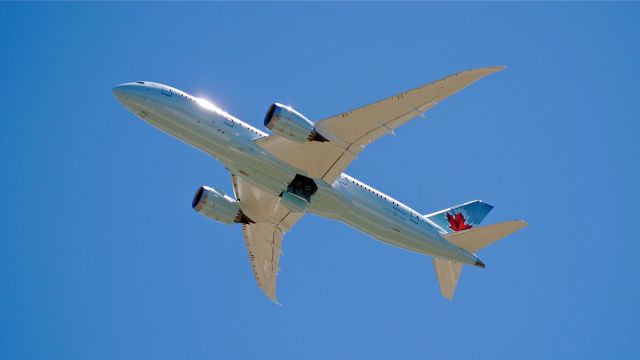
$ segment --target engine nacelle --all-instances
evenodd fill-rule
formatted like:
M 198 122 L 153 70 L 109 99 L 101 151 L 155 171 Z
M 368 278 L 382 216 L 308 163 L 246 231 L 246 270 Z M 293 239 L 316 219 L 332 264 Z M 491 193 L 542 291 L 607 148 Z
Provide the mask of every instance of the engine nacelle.
M 196 192 L 192 202 L 193 209 L 199 213 L 209 218 L 226 224 L 237 223 L 252 223 L 252 221 L 243 214 L 236 200 L 228 196 L 222 191 L 205 186 L 201 186 Z
M 326 138 L 318 133 L 315 128 L 314 123 L 292 108 L 278 103 L 274 103 L 269 108 L 264 120 L 264 125 L 275 133 L 294 141 L 303 143 L 310 141 L 315 141 L 324 142 L 328 141 Z

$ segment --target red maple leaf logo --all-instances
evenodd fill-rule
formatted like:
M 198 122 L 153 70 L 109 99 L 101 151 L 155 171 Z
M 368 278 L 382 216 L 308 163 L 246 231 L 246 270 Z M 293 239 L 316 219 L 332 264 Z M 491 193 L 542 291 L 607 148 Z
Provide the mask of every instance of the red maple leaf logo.
M 455 214 L 455 216 L 451 215 L 452 214 L 447 213 L 447 221 L 448 219 L 450 225 L 449 227 L 454 231 L 460 231 L 468 229 L 472 227 L 471 225 L 467 224 L 465 219 L 463 215 L 460 213 Z

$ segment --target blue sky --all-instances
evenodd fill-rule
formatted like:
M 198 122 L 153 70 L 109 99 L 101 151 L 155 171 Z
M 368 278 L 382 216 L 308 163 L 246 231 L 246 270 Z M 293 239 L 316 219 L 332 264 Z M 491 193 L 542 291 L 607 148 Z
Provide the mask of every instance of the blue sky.
M 251 358 L 445 358 L 450 359 L 637 358 L 640 287 L 638 267 L 638 157 L 640 58 L 640 4 L 626 3 L 286 4 L 4 4 L 0 4 L 0 41 L 3 94 L 0 98 L 0 203 L 0 359 Z M 238 226 L 226 226 L 204 219 L 189 207 L 195 189 L 204 184 L 232 191 L 227 172 L 212 159 L 154 129 L 127 112 L 110 93 L 113 85 L 136 80 L 161 81 L 207 99 L 257 127 L 271 102 L 289 103 L 311 119 L 321 119 L 468 68 L 507 64 L 508 70 L 487 78 L 442 103 L 426 115 L 367 148 L 347 173 L 426 213 L 477 198 L 496 206 L 486 222 L 523 218 L 530 227 L 480 252 L 488 269 L 465 268 L 453 303 L 441 298 L 430 259 L 383 244 L 339 223 L 308 215 L 286 236 L 278 289 L 282 306 L 272 305 L 255 284 Z

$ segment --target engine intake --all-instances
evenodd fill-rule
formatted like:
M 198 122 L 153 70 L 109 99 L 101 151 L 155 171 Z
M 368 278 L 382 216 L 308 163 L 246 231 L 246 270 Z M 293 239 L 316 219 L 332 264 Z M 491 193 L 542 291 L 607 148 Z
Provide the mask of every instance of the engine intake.
M 278 103 L 274 103 L 269 108 L 264 120 L 264 125 L 275 133 L 279 135 L 301 143 L 312 141 L 324 142 L 328 141 L 325 137 L 318 133 L 315 127 L 314 123 L 292 108 Z
M 236 200 L 228 196 L 222 191 L 205 186 L 201 186 L 196 192 L 192 202 L 192 208 L 197 212 L 209 218 L 226 224 L 237 223 L 241 223 L 245 224 L 249 223 L 253 223 L 253 221 L 243 214 Z

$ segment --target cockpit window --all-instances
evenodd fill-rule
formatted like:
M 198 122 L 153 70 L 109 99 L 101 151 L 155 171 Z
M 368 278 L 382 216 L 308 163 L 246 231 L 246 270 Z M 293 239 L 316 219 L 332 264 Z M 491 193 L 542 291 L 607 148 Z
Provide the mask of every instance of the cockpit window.
M 145 84 L 145 83 L 141 81 L 137 81 L 136 83 L 141 84 Z

